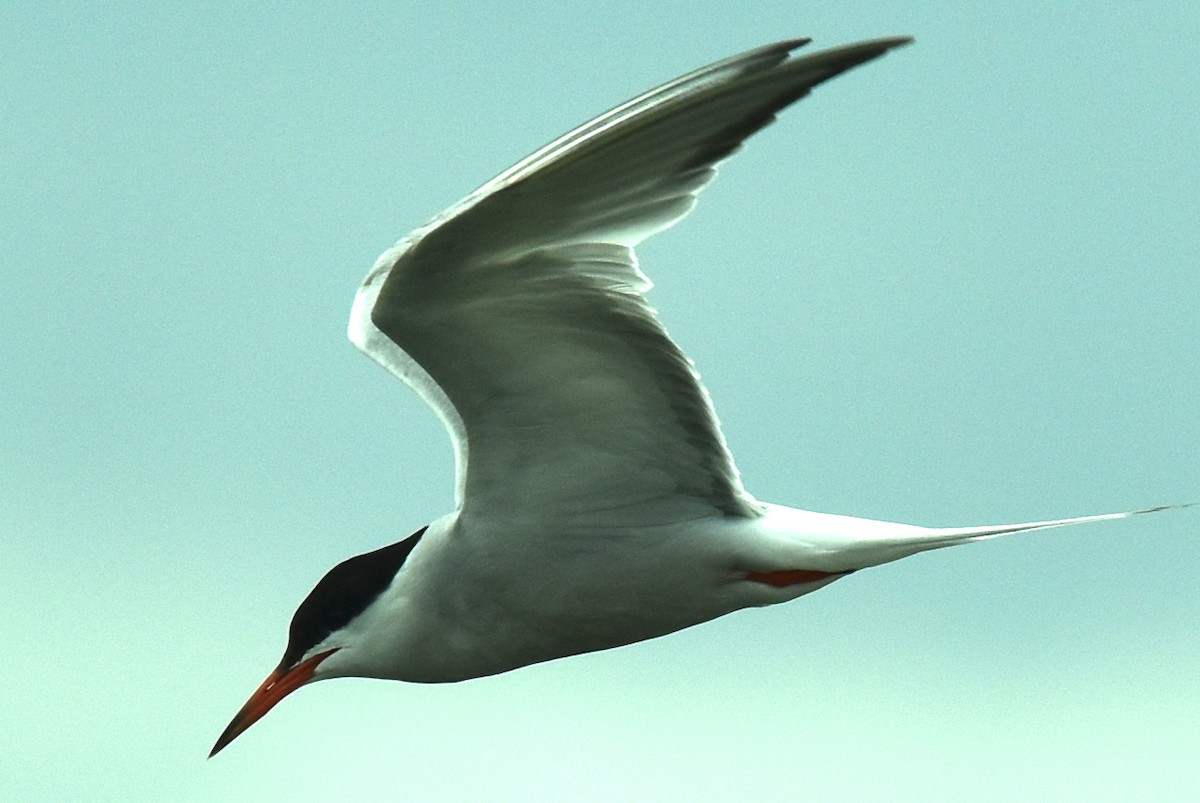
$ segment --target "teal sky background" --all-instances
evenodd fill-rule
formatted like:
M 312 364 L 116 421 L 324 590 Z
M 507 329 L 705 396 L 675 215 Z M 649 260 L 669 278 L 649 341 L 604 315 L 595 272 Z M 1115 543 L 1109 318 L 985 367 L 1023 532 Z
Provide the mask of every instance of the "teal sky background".
M 403 234 L 551 138 L 636 93 L 713 60 L 777 39 L 812 35 L 816 47 L 905 33 L 918 42 L 819 88 L 728 162 L 691 217 L 640 249 L 663 320 L 703 373 L 748 488 L 763 499 L 807 508 L 940 526 L 1075 516 L 1200 498 L 1200 5 L 1180 2 L 944 5 L 910 2 L 732 4 L 642 1 L 592 4 L 434 3 L 162 4 L 6 3 L 0 11 L 0 678 L 0 798 L 7 800 L 779 800 L 1180 800 L 1200 798 L 1200 511 L 1184 511 L 954 548 L 862 573 L 790 605 L 742 613 L 656 641 L 446 687 L 345 679 L 301 689 L 212 762 L 204 758 L 222 728 L 280 657 L 294 607 L 333 563 L 404 536 L 453 505 L 452 452 L 435 416 L 344 338 L 353 292 L 377 255 Z

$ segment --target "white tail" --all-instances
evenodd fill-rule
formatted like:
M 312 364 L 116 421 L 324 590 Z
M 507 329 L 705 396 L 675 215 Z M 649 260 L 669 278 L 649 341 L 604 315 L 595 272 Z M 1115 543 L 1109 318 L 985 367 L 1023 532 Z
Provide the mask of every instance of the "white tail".
M 855 569 L 880 565 L 926 551 L 1017 533 L 1126 518 L 1132 516 L 1200 506 L 1199 502 L 1193 503 L 1159 506 L 1114 513 L 1012 524 L 941 528 L 930 528 L 870 522 L 883 525 L 882 529 L 864 537 L 860 529 L 850 538 L 839 534 L 830 550 L 839 556 L 834 562 Z
M 1121 512 L 1014 524 L 945 528 L 928 528 L 922 533 L 916 533 L 895 538 L 893 546 L 895 550 L 892 560 L 930 550 L 1017 533 L 1126 518 L 1132 516 L 1200 506 L 1199 502 L 1171 505 L 1163 505 Z M 877 542 L 873 545 L 877 548 L 881 545 Z

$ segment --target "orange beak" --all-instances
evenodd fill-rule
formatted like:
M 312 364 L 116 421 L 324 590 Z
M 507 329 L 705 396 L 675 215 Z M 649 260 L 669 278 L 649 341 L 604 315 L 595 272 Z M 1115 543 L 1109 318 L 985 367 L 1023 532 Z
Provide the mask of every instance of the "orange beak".
M 238 712 L 220 736 L 209 755 L 209 759 L 218 753 L 238 736 L 270 711 L 276 704 L 293 691 L 311 681 L 318 665 L 335 652 L 336 648 L 313 656 L 289 669 L 278 668 L 271 673 Z

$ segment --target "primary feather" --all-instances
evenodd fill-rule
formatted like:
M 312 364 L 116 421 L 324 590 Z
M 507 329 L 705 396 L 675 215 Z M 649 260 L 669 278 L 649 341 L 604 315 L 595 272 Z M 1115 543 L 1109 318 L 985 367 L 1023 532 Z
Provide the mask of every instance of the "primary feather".
M 815 85 L 910 40 L 893 37 L 791 59 L 790 52 L 808 40 L 781 42 L 711 65 L 645 93 L 563 136 L 492 180 L 382 255 L 357 295 L 349 335 L 360 348 L 414 387 L 446 422 L 456 445 L 459 501 L 463 514 L 485 517 L 518 499 L 547 518 L 564 521 L 666 523 L 711 515 L 757 517 L 763 509 L 742 485 L 709 399 L 691 362 L 671 340 L 642 294 L 650 287 L 633 249 L 643 239 L 683 218 L 715 174 L 718 163 Z

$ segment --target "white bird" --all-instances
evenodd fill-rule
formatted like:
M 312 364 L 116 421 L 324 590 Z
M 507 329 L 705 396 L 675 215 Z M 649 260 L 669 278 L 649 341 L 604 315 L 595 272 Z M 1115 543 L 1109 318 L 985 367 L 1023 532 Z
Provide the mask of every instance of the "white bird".
M 345 560 L 323 578 L 295 612 L 282 661 L 228 725 L 209 755 L 221 750 L 293 690 L 312 681 L 348 676 L 448 683 L 498 673 L 539 662 L 658 637 L 741 609 L 790 601 L 852 573 L 921 552 L 1017 532 L 1120 518 L 1160 508 L 1011 525 L 931 528 L 801 510 L 758 501 L 743 487 L 708 397 L 691 362 L 669 337 L 643 295 L 651 284 L 639 269 L 634 246 L 685 217 L 723 159 L 815 86 L 911 40 L 889 37 L 793 58 L 806 39 L 780 42 L 707 66 L 636 97 L 572 131 L 510 168 L 387 250 L 371 270 L 353 301 L 349 339 L 424 397 L 449 429 L 457 455 L 457 509 L 395 544 Z

